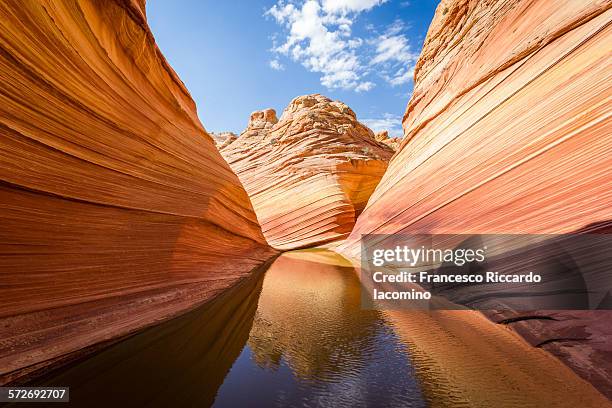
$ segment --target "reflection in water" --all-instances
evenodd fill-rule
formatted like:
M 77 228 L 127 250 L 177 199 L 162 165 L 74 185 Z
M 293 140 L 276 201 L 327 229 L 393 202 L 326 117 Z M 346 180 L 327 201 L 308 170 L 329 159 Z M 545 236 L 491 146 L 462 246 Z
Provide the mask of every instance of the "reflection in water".
M 565 365 L 546 351 L 531 346 L 509 329 L 492 323 L 478 311 L 464 310 L 433 311 L 390 311 L 385 312 L 385 316 L 393 326 L 397 334 L 407 345 L 428 406 L 444 408 L 448 407 L 515 408 L 533 407 L 602 408 L 611 406 L 610 402 L 590 384 L 579 377 Z
M 70 386 L 70 406 L 87 407 L 118 407 L 122 406 L 137 407 L 145 406 L 154 407 L 210 406 L 213 402 L 217 391 L 227 373 L 246 342 L 255 312 L 264 274 L 260 272 L 251 278 L 223 293 L 219 298 L 194 311 L 146 330 L 106 349 L 89 358 L 31 385 Z M 41 407 L 40 403 L 33 403 L 31 407 Z M 24 407 L 24 403 L 18 403 L 17 407 Z
M 218 299 L 199 309 L 140 333 L 37 383 L 70 387 L 70 406 L 97 407 L 129 406 L 134 407 L 244 407 L 302 406 L 437 407 L 609 407 L 609 402 L 590 385 L 545 351 L 531 347 L 508 329 L 493 324 L 478 312 L 468 311 L 377 311 L 361 309 L 360 286 L 355 270 L 340 256 L 326 251 L 298 251 L 281 255 L 262 278 L 261 274 L 226 292 Z
M 128 406 L 173 407 L 241 406 L 258 407 L 283 406 L 394 406 L 423 407 L 424 403 L 404 348 L 378 312 L 361 310 L 359 280 L 354 270 L 341 256 L 325 251 L 301 251 L 280 255 L 263 277 L 257 276 L 223 294 L 220 298 L 197 310 L 142 332 L 110 347 L 33 385 L 70 386 L 71 406 L 96 407 Z
M 371 406 L 395 407 L 399 406 L 418 407 L 424 404 L 407 355 L 403 346 L 382 318 L 379 311 L 361 310 L 360 283 L 352 267 L 338 255 L 325 251 L 300 251 L 281 255 L 266 273 L 256 315 L 247 345 L 226 379 L 215 402 L 215 406 L 223 407 L 244 406 Z

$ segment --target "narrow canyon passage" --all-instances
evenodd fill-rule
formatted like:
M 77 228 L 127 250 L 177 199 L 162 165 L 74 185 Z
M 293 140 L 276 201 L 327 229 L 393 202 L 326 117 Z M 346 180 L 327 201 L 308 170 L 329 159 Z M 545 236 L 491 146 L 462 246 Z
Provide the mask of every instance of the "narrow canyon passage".
M 199 309 L 141 332 L 94 355 L 39 380 L 37 384 L 70 386 L 71 404 L 81 406 L 218 406 L 355 406 L 534 407 L 538 406 L 601 407 L 610 405 L 601 394 L 548 353 L 530 346 L 509 330 L 492 323 L 476 312 L 384 312 L 361 309 L 360 281 L 350 262 L 332 252 L 317 249 L 283 253 L 266 272 L 250 278 Z

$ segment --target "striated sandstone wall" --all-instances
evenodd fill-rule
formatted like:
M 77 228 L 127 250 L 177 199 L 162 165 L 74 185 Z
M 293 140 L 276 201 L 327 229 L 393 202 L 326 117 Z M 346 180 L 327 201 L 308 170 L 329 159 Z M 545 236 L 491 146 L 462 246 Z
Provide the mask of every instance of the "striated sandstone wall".
M 316 94 L 296 97 L 285 110 L 279 122 L 273 109 L 254 112 L 247 128 L 238 139 L 222 150 L 222 154 L 239 177 L 250 196 L 266 239 L 273 247 L 284 250 L 324 244 L 344 238 L 350 233 L 356 218 L 364 208 L 370 195 L 384 173 L 393 150 L 384 144 L 376 141 L 372 131 L 357 121 L 355 113 L 343 103 Z
M 438 6 L 415 71 L 415 88 L 404 118 L 405 137 L 350 236 L 338 249 L 350 258 L 359 258 L 361 234 L 426 233 L 536 233 L 605 232 L 612 224 L 612 103 L 612 71 L 609 46 L 612 41 L 612 1 L 557 1 L 497 0 L 486 2 L 463 0 L 446 0 Z M 551 352 L 608 397 L 612 398 L 612 372 L 610 368 L 610 312 L 606 311 L 541 311 L 527 317 L 507 309 L 503 317 L 508 325 L 533 345 Z M 488 316 L 494 321 L 502 321 L 500 316 Z
M 500 0 L 488 2 L 448 0 L 439 5 L 415 71 L 415 88 L 404 118 L 405 138 L 342 250 L 345 255 L 359 257 L 359 236 L 370 233 L 561 233 L 575 231 L 593 223 L 606 224 L 612 220 L 612 124 L 611 120 L 612 74 L 609 45 L 612 41 L 612 1 L 554 1 Z
M 183 85 L 160 52 L 147 25 L 142 1 L 116 0 L 15 1 L 0 2 L 0 276 L 0 384 L 62 359 L 85 347 L 113 339 L 198 305 L 237 281 L 275 253 L 266 243 L 247 195 L 198 120 L 194 103 Z

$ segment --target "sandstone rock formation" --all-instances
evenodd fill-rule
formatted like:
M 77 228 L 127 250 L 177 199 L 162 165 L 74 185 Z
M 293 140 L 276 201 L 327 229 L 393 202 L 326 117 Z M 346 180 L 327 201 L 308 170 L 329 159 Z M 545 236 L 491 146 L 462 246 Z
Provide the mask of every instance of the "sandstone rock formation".
M 512 1 L 472 2 L 465 0 L 446 0 L 439 5 L 415 70 L 414 92 L 404 117 L 405 138 L 342 251 L 349 256 L 358 257 L 360 235 L 371 233 L 561 233 L 575 231 L 588 224 L 612 220 L 612 155 L 612 135 L 609 43 L 612 39 L 612 3 L 608 1 L 578 2 L 571 1 L 549 2 Z
M 231 132 L 227 132 L 213 133 L 211 131 L 210 135 L 213 139 L 215 143 L 215 144 L 219 150 L 223 149 L 233 142 L 237 139 L 237 135 L 235 133 Z
M 103 1 L 3 1 L 0 5 L 0 134 L 0 242 L 0 384 L 74 355 L 76 350 L 111 340 L 198 305 L 239 280 L 276 252 L 267 246 L 247 195 L 199 122 L 191 96 L 159 51 L 146 22 L 143 2 L 125 0 Z
M 380 131 L 375 134 L 375 140 L 376 140 L 385 144 L 392 148 L 394 151 L 397 150 L 400 144 L 401 140 L 397 138 L 393 138 L 389 137 L 388 132 L 389 131 L 384 130 Z
M 466 0 L 444 0 L 438 7 L 416 67 L 414 92 L 404 117 L 405 138 L 350 236 L 340 249 L 347 256 L 359 259 L 361 234 L 474 233 L 550 233 L 590 232 L 611 226 L 612 220 L 612 172 L 611 71 L 609 45 L 612 40 L 612 1 L 557 1 L 497 0 L 489 2 L 474 2 Z M 547 340 L 541 346 L 554 352 L 579 374 L 608 396 L 612 397 L 612 373 L 603 367 L 610 362 L 610 334 L 608 329 L 611 315 L 607 310 L 581 313 L 540 313 L 546 329 L 539 329 L 541 322 L 536 319 L 509 326 L 523 328 L 522 336 Z M 378 245 L 392 245 L 393 237 L 370 241 Z
M 372 192 L 382 176 L 393 153 L 389 147 L 375 141 L 373 132 L 357 121 L 355 113 L 343 103 L 316 94 L 297 97 L 288 105 L 279 121 L 272 109 L 255 112 L 251 115 L 248 127 L 237 140 L 221 152 L 242 182 L 250 197 L 268 243 L 279 249 L 291 249 L 322 244 L 341 239 L 348 235 Z

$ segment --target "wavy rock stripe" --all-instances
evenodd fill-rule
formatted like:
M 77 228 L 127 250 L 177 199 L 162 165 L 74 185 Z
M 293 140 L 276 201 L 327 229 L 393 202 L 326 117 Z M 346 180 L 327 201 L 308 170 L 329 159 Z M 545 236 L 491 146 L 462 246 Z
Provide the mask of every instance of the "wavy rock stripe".
M 297 97 L 292 101 L 278 121 L 274 111 L 270 109 L 252 113 L 248 128 L 236 140 L 221 150 L 222 154 L 241 180 L 251 199 L 266 239 L 273 247 L 286 250 L 319 245 L 346 238 L 386 169 L 393 150 L 385 144 L 377 142 L 372 131 L 357 121 L 355 113 L 343 103 L 316 94 Z
M 610 44 L 612 40 L 612 1 L 533 1 L 521 0 L 482 2 L 451 0 L 440 3 L 428 33 L 420 59 L 415 70 L 415 88 L 404 119 L 405 138 L 347 240 L 339 248 L 346 256 L 359 259 L 361 234 L 472 233 L 536 233 L 603 232 L 612 225 L 612 149 Z M 544 329 L 534 322 L 508 325 L 528 341 L 550 351 L 609 398 L 612 394 L 612 377 L 606 365 L 609 358 L 609 336 L 610 314 L 599 310 L 574 314 L 560 313 L 558 322 Z M 368 240 L 374 245 L 393 245 L 393 238 Z M 552 339 L 552 343 L 537 343 L 532 340 L 542 337 Z M 554 339 L 579 338 L 585 341 L 558 342 Z M 452 317 L 454 322 L 466 317 L 466 313 Z M 429 331 L 427 345 L 432 343 Z
M 604 225 L 612 220 L 612 131 L 611 120 L 612 74 L 609 45 L 612 40 L 612 1 L 495 1 L 486 3 L 454 0 L 442 2 L 437 9 L 415 72 L 415 89 L 404 118 L 405 139 L 341 251 L 350 257 L 359 257 L 360 234 L 430 233 L 568 233 L 592 224 Z
M 42 1 L 2 1 L 0 7 L 0 226 L 0 384 L 67 357 L 82 348 L 113 339 L 196 306 L 242 278 L 274 253 L 265 241 L 247 195 L 234 173 L 230 170 L 197 118 L 195 106 L 184 86 L 162 56 L 145 21 L 144 2 L 78 0 Z

